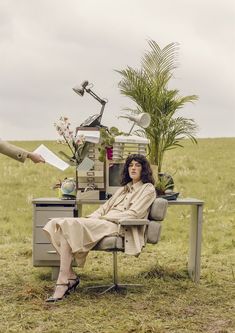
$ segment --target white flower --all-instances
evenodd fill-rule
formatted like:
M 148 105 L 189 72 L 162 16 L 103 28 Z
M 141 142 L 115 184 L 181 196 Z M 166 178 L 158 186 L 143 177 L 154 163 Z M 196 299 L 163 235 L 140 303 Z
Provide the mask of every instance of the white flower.
M 79 137 L 75 137 L 75 143 L 78 145 L 84 144 L 85 140 L 85 136 L 82 134 L 82 135 L 77 136 Z
M 55 123 L 54 124 L 55 127 L 59 135 L 65 137 L 63 138 L 69 142 L 73 142 L 73 132 L 70 128 L 70 124 L 71 125 L 67 117 L 60 117 L 59 121 Z

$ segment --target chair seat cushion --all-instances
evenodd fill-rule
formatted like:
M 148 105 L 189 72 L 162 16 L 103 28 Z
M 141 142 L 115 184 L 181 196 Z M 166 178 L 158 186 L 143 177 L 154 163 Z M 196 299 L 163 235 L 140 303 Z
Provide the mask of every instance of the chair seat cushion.
M 100 240 L 92 250 L 113 251 L 112 250 L 120 251 L 124 251 L 124 238 L 120 236 L 115 236 L 111 235 L 113 236 L 107 236 Z

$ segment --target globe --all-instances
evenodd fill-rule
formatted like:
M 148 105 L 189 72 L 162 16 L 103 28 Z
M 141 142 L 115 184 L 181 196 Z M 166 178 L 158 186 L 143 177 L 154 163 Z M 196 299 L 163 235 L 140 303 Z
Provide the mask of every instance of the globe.
M 61 185 L 61 192 L 62 196 L 76 197 L 76 183 L 74 179 L 72 178 L 68 178 L 64 180 Z

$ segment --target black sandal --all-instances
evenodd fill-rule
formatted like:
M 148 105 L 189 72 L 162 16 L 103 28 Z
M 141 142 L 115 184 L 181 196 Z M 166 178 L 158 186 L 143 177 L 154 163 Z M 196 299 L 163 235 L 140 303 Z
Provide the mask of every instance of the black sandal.
M 72 291 L 70 292 L 75 292 L 76 289 L 80 282 L 80 278 L 78 277 L 77 277 L 73 279 L 68 279 L 68 281 L 74 281 L 76 282 L 72 285 L 69 284 L 68 291 L 68 292 Z
M 55 297 L 51 296 L 45 300 L 47 301 L 45 302 L 56 302 L 62 300 L 70 294 L 69 289 L 69 283 L 65 283 L 61 284 L 56 284 L 56 286 L 66 286 L 68 287 L 65 291 L 63 296 L 61 297 Z

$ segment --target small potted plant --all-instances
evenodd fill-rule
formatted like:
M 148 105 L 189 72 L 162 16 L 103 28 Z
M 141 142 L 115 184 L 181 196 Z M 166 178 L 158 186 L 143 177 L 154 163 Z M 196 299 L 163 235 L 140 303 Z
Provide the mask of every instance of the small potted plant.
M 173 192 L 174 187 L 174 183 L 173 179 L 169 174 L 165 173 L 158 173 L 158 179 L 155 185 L 156 191 L 156 193 L 158 197 L 162 197 L 168 200 L 174 200 L 178 198 L 179 193 L 175 192 Z
M 115 141 L 115 136 L 122 134 L 116 127 L 112 127 L 109 129 L 106 127 L 104 127 L 100 129 L 100 131 L 101 141 L 99 147 L 99 157 L 98 159 L 102 162 L 104 162 L 106 157 L 106 153 L 108 159 L 112 159 L 112 153 L 113 145 Z

